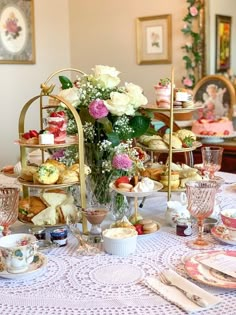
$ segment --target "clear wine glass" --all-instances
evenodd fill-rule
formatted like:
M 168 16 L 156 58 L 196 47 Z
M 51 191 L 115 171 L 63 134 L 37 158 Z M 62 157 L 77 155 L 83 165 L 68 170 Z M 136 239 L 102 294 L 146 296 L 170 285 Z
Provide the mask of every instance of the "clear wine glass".
M 222 147 L 209 147 L 205 146 L 207 147 L 202 147 L 201 150 L 203 166 L 204 173 L 208 173 L 210 179 L 214 179 L 215 177 L 215 172 L 220 170 L 222 161 L 223 149 Z
M 219 187 L 217 181 L 207 180 L 201 181 L 191 181 L 186 183 L 186 192 L 188 205 L 187 208 L 191 215 L 197 219 L 198 229 L 198 237 L 194 240 L 186 242 L 188 246 L 194 249 L 207 249 L 213 247 L 213 243 L 210 242 L 203 238 L 204 223 L 204 219 L 210 216 L 214 209 L 215 197 L 218 187 Z
M 89 233 L 89 241 L 91 241 L 93 243 L 98 243 L 102 241 L 102 231 L 101 224 L 107 215 L 108 213 L 108 208 L 104 205 L 100 205 L 94 206 L 94 205 L 91 207 L 89 207 L 82 211 L 88 221 L 91 225 L 91 227 Z
M 10 234 L 11 232 L 9 229 L 10 225 L 11 225 L 16 222 L 18 215 L 19 192 L 19 189 L 15 187 L 16 188 L 10 187 L 0 187 L 0 225 L 4 228 L 2 232 L 3 236 Z

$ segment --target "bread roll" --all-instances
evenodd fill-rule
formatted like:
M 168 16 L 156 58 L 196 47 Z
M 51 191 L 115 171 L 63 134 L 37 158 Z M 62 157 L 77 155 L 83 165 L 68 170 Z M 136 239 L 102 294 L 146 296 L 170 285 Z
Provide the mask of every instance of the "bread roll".
M 22 168 L 20 175 L 21 178 L 25 180 L 30 182 L 33 181 L 33 177 L 36 172 L 37 172 L 38 168 L 37 166 L 26 166 Z
M 45 184 L 46 185 L 55 184 L 57 181 L 59 177 L 59 169 L 55 166 L 49 163 L 42 163 L 38 168 L 37 172 L 34 174 L 33 179 L 35 183 Z

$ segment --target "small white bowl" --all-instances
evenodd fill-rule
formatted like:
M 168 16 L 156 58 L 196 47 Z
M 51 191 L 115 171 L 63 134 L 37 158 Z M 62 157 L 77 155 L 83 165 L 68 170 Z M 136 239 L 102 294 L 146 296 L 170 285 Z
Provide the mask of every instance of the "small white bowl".
M 112 229 L 107 229 L 103 231 L 104 247 L 105 252 L 106 252 L 113 255 L 122 256 L 126 256 L 135 252 L 136 248 L 137 240 L 137 232 L 135 229 L 127 228 L 110 228 Z

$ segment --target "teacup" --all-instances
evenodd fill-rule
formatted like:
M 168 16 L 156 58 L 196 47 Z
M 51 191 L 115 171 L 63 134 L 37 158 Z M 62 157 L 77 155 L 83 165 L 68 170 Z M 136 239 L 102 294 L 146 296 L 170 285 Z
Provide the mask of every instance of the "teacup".
M 2 259 L 4 264 L 7 271 L 11 273 L 21 273 L 27 271 L 29 265 L 33 262 L 34 256 L 37 252 L 36 237 L 32 235 L 23 233 L 17 233 L 19 234 L 14 234 L 6 236 L 0 238 L 0 248 L 2 255 Z
M 225 209 L 221 211 L 221 218 L 224 225 L 227 229 L 228 230 L 229 238 L 233 240 L 236 240 L 236 209 L 234 208 L 230 209 Z

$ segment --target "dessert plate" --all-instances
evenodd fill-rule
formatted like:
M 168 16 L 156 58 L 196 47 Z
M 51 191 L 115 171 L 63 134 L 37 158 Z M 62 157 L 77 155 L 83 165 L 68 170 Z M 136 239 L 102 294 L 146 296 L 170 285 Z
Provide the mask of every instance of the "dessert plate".
M 33 278 L 40 274 L 44 271 L 46 270 L 47 260 L 46 256 L 41 253 L 37 253 L 34 257 L 34 259 L 32 263 L 30 265 L 27 271 L 20 273 L 10 273 L 6 270 L 4 264 L 1 262 L 1 258 L 0 261 L 0 277 L 9 279 L 13 279 L 17 280 L 18 279 L 22 279 Z
M 219 251 L 210 251 L 202 253 L 198 253 L 192 256 L 186 257 L 184 260 L 184 267 L 187 274 L 193 279 L 197 281 L 211 286 L 223 288 L 228 289 L 236 289 L 236 278 L 230 276 L 215 269 L 206 266 L 199 262 L 202 259 L 210 258 L 219 255 L 219 254 L 227 256 L 236 257 L 236 251 L 224 250 Z
M 228 231 L 228 229 L 222 225 L 220 225 L 213 227 L 211 230 L 211 234 L 218 240 L 226 244 L 232 245 L 236 245 L 236 239 L 230 239 Z
M 109 186 L 112 190 L 116 191 L 116 192 L 128 197 L 137 197 L 139 198 L 146 197 L 162 189 L 163 187 L 164 186 L 160 183 L 156 181 L 152 181 L 154 182 L 154 189 L 152 191 L 144 192 L 125 192 L 121 190 L 115 186 L 115 181 L 111 182 Z
M 172 148 L 172 152 L 174 153 L 189 152 L 194 150 L 202 146 L 202 143 L 198 141 L 194 141 L 192 147 L 183 148 L 185 147 L 183 147 L 178 149 Z M 152 149 L 145 145 L 141 143 L 139 143 L 137 144 L 145 150 L 145 151 L 149 151 L 163 153 L 169 153 L 169 148 L 165 149 L 161 149 L 155 148 L 157 149 Z

